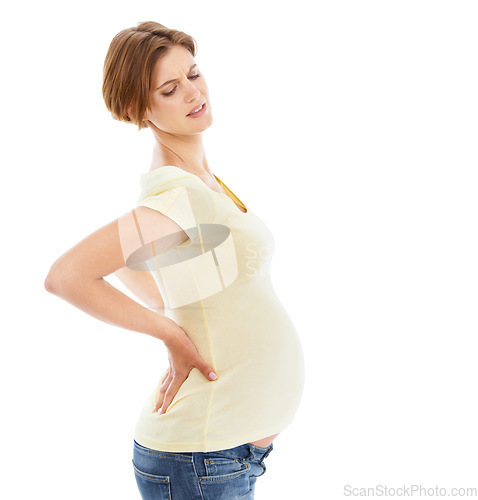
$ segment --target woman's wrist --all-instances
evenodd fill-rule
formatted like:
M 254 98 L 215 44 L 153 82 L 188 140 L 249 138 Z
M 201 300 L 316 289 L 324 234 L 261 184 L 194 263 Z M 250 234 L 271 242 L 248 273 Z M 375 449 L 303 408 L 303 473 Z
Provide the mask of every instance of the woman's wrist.
M 167 347 L 173 340 L 173 339 L 177 333 L 177 330 L 179 327 L 175 321 L 171 319 L 166 316 L 161 315 L 160 320 L 158 323 L 157 328 L 153 335 L 156 338 L 163 341 L 163 342 Z

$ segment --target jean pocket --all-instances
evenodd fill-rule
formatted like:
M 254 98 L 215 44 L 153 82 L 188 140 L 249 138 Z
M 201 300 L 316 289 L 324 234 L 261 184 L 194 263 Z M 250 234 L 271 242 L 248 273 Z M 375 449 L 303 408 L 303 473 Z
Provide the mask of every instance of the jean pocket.
M 259 477 L 266 473 L 267 468 L 264 462 L 262 461 L 254 461 L 253 464 L 254 468 L 253 469 L 252 477 Z
M 170 477 L 151 474 L 139 470 L 133 462 L 134 473 L 137 485 L 143 500 L 152 499 L 171 500 L 170 481 Z
M 269 456 L 273 449 L 272 445 L 267 448 L 260 448 L 252 445 L 254 459 L 251 460 L 252 470 L 251 477 L 260 477 L 266 472 L 267 468 L 264 460 Z
M 237 459 L 223 458 L 212 458 L 204 460 L 206 475 L 198 479 L 203 483 L 221 481 L 225 481 L 236 478 L 248 472 L 251 467 L 249 463 L 241 461 Z

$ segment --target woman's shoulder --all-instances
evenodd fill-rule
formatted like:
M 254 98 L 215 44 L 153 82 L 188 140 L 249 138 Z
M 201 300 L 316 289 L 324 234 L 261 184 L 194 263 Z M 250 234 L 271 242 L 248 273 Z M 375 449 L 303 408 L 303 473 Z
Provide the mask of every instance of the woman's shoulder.
M 161 208 L 169 210 L 173 209 L 185 213 L 195 213 L 199 220 L 209 220 L 215 217 L 216 213 L 216 207 L 212 190 L 197 176 L 178 167 L 168 165 L 159 167 L 144 173 L 140 175 L 140 193 L 137 199 L 137 203 L 143 204 L 151 202 L 157 205 L 160 203 Z
M 201 185 L 198 185 L 197 181 L 203 182 L 194 175 L 178 167 L 169 165 L 152 169 L 140 175 L 140 180 L 141 194 L 147 196 L 168 190 L 175 190 L 175 188 L 183 187 L 187 186 L 191 189 Z

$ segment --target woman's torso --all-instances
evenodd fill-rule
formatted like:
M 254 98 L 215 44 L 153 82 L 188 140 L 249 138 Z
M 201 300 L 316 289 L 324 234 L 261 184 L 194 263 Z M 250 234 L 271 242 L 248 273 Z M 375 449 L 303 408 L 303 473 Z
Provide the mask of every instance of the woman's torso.
M 201 246 L 208 251 L 184 261 L 179 250 L 175 255 L 179 264 L 162 267 L 153 264 L 151 269 L 167 305 L 167 315 L 181 326 L 192 340 L 204 360 L 212 365 L 219 377 L 214 383 L 208 382 L 197 370 L 193 370 L 176 395 L 165 414 L 160 415 L 151 413 L 159 387 L 159 381 L 142 411 L 136 430 L 135 440 L 146 446 L 166 451 L 209 451 L 227 448 L 248 442 L 264 448 L 291 422 L 301 398 L 304 379 L 303 354 L 299 338 L 293 324 L 274 291 L 269 270 L 275 240 L 264 222 L 245 204 L 246 210 L 241 210 L 241 202 L 220 179 L 210 184 L 190 173 L 183 173 L 179 167 L 165 166 L 158 172 L 150 172 L 142 177 L 147 206 L 158 207 L 154 198 L 175 184 L 185 187 L 196 221 L 201 229 Z M 178 271 L 185 285 L 178 290 Z M 194 255 L 194 247 L 188 246 L 189 256 Z M 176 274 L 170 272 L 175 267 Z
M 254 441 L 249 442 L 257 447 L 266 448 L 270 446 L 270 445 L 279 434 L 279 432 L 270 436 L 267 436 L 261 439 Z M 222 186 L 222 183 L 215 178 L 208 181 L 203 178 L 201 179 L 206 183 L 208 187 L 218 192 L 229 196 L 225 190 Z M 239 204 L 233 199 L 234 202 L 240 211 L 241 210 L 244 214 L 247 210 L 246 207 L 241 203 Z

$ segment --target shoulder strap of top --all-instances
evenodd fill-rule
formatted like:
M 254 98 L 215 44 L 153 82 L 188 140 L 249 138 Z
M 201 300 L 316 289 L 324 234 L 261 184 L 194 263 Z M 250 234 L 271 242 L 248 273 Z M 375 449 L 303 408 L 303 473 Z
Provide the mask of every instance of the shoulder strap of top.
M 227 192 L 232 196 L 233 200 L 234 201 L 239 204 L 246 209 L 247 209 L 241 200 L 228 188 L 226 184 L 219 179 L 215 174 L 213 174 L 216 179 Z

